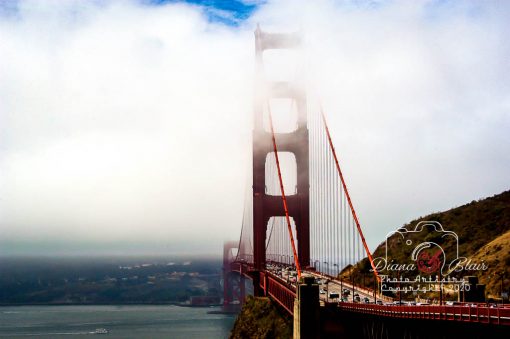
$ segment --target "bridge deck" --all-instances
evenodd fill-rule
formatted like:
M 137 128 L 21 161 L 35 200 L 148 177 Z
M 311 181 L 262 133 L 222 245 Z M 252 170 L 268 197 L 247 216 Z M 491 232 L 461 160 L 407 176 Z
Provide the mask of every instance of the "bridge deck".
M 328 306 L 335 305 L 342 311 L 369 314 L 384 317 L 418 319 L 451 321 L 481 323 L 485 324 L 510 325 L 510 307 L 497 307 L 480 304 L 473 305 L 467 304 L 451 306 L 427 305 L 412 306 L 402 305 L 384 305 L 346 302 L 328 302 Z M 264 292 L 288 312 L 292 315 L 293 311 L 294 300 L 296 296 L 296 288 L 279 277 L 268 271 L 255 272 L 249 264 L 243 263 L 231 263 L 231 270 L 242 274 L 253 280 L 253 274 L 258 274 L 260 285 Z

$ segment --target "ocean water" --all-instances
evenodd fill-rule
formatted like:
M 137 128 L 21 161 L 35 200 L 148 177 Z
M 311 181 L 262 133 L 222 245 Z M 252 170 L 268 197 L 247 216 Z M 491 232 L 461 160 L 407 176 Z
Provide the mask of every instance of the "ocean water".
M 99 338 L 227 338 L 235 320 L 235 315 L 215 314 L 210 314 L 209 311 L 218 311 L 220 307 L 197 308 L 166 305 L 162 306 L 141 305 L 133 306 L 13 306 L 0 307 L 0 338 L 88 338 L 92 336 Z M 108 330 L 109 334 L 92 334 L 97 328 L 104 328 Z

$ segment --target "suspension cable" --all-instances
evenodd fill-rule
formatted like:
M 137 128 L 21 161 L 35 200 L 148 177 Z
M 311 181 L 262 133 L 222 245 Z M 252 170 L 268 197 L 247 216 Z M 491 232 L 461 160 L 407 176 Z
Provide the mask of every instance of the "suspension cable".
M 267 106 L 270 126 L 272 137 L 273 148 L 275 156 L 280 187 L 283 204 L 286 219 L 290 238 L 291 241 L 292 249 L 298 277 L 298 281 L 301 276 L 301 269 L 297 254 L 296 248 L 293 235 L 289 214 L 288 210 L 287 201 L 283 184 L 282 176 L 280 166 L 278 153 L 275 135 L 271 111 L 269 102 L 267 102 Z
M 270 232 L 266 246 L 266 253 L 267 251 L 267 250 L 271 241 L 271 236 L 272 238 L 273 231 L 275 224 L 275 218 L 272 218 L 272 223 Z
M 335 162 L 337 170 L 339 174 L 344 191 L 352 214 L 362 241 L 374 273 L 375 278 L 380 282 L 380 278 L 377 269 L 376 269 L 372 255 L 369 249 L 364 236 L 358 219 L 351 200 L 339 163 L 329 130 L 325 117 L 323 110 L 322 105 L 320 105 L 320 109 L 322 120 L 324 124 L 326 133 L 329 143 Z
M 246 211 L 246 208 L 243 209 L 243 214 L 241 226 L 241 232 L 239 241 L 238 250 L 236 257 L 234 261 L 236 262 L 239 261 L 239 257 L 241 254 L 242 246 L 243 230 L 245 225 L 244 223 Z

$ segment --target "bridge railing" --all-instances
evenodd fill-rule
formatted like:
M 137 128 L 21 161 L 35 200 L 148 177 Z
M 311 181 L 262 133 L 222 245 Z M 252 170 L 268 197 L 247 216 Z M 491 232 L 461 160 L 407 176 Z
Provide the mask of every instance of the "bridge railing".
M 458 321 L 496 324 L 503 325 L 510 325 L 510 308 L 502 307 L 482 307 L 460 306 L 404 306 L 382 305 L 374 305 L 351 303 L 339 303 L 338 307 L 344 310 L 349 311 L 375 315 L 399 318 L 432 319 L 452 321 Z
M 292 315 L 294 311 L 294 301 L 296 297 L 296 293 L 295 289 L 279 279 L 269 274 L 265 274 L 265 287 L 266 295 L 270 296 L 287 311 Z
M 241 263 L 237 262 L 231 262 L 230 265 L 230 270 L 233 271 L 237 272 L 241 272 Z
M 270 296 L 289 313 L 293 315 L 294 301 L 296 295 L 296 291 L 294 286 L 288 284 L 284 281 L 267 271 L 258 271 L 256 273 L 250 270 L 253 268 L 251 264 L 243 262 L 232 262 L 228 265 L 230 270 L 243 274 L 251 279 L 254 277 L 249 273 L 252 272 L 258 275 L 259 287 L 263 290 L 265 295 Z

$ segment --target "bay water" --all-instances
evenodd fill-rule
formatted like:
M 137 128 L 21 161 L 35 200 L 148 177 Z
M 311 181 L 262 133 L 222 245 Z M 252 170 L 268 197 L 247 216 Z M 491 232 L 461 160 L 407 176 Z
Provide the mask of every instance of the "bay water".
M 221 307 L 186 307 L 166 305 L 95 306 L 8 306 L 0 307 L 0 338 L 88 338 L 92 336 L 102 338 L 184 338 L 188 339 L 197 338 L 227 338 L 235 320 L 235 315 L 208 313 L 212 311 L 219 311 Z M 108 334 L 95 334 L 95 330 L 105 328 Z

